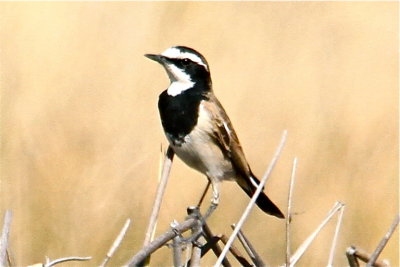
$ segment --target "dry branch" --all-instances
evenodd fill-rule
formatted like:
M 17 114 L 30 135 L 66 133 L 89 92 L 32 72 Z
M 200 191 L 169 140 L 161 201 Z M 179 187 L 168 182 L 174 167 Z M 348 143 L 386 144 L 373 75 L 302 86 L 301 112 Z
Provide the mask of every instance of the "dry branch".
M 350 267 L 359 267 L 358 259 L 366 263 L 370 260 L 371 256 L 370 254 L 363 250 L 354 246 L 350 246 L 352 247 L 347 248 L 346 253 Z M 388 264 L 383 261 L 378 260 L 372 265 L 375 267 L 388 267 Z
M 292 213 L 291 209 L 292 205 L 292 200 L 294 185 L 297 167 L 297 158 L 294 158 L 291 176 L 288 197 L 288 207 L 286 221 L 286 266 L 290 266 L 290 259 L 291 251 L 290 246 L 291 248 L 290 241 L 290 226 L 292 218 Z
M 50 267 L 56 265 L 60 263 L 71 261 L 87 261 L 91 259 L 91 257 L 63 257 L 65 258 L 60 258 L 52 261 L 43 265 L 45 267 Z
M 239 240 L 248 254 L 255 265 L 255 266 L 259 267 L 263 267 L 266 266 L 265 264 L 250 242 L 241 230 L 239 230 L 238 235 Z M 232 229 L 236 228 L 234 223 L 232 226 L 231 224 Z
M 280 155 L 286 140 L 287 135 L 287 131 L 285 130 L 282 135 L 281 140 L 268 168 L 260 182 L 258 187 L 245 210 L 242 215 L 236 227 L 230 237 L 227 243 L 217 261 L 213 267 L 218 267 L 221 265 L 222 261 L 229 249 L 237 235 L 243 224 L 247 218 L 256 201 L 257 198 L 261 192 L 277 161 Z
M 397 213 L 396 217 L 393 222 L 388 231 L 383 238 L 375 250 L 372 254 L 366 266 L 367 267 L 372 267 L 378 258 L 380 254 L 383 250 L 390 238 L 394 232 L 398 224 L 399 224 L 400 217 Z
M 232 254 L 238 261 L 242 266 L 247 267 L 252 267 L 252 266 L 247 260 L 233 244 L 232 244 L 229 249 L 229 250 Z M 221 236 L 221 241 L 226 245 L 228 241 L 228 238 L 224 235 Z
M 150 243 L 156 224 L 163 197 L 166 187 L 168 180 L 171 167 L 174 155 L 174 153 L 171 147 L 169 146 L 167 150 L 162 168 L 161 176 L 160 181 L 158 185 L 156 196 L 153 206 L 152 212 L 150 218 L 149 224 L 146 233 L 144 242 L 144 246 L 148 245 Z
M 291 257 L 290 260 L 290 264 L 289 266 L 293 267 L 305 252 L 310 245 L 317 236 L 322 229 L 332 217 L 335 213 L 339 211 L 343 206 L 343 204 L 339 202 L 336 202 L 334 206 L 330 211 L 326 217 L 313 233 L 305 240 Z
M 172 241 L 173 259 L 173 261 L 174 267 L 180 267 L 182 264 L 182 249 L 181 245 L 180 238 L 179 236 L 175 236 Z M 175 219 L 170 225 L 172 229 L 176 228 L 178 225 L 178 223 Z
M 332 244 L 330 251 L 327 267 L 333 267 L 333 262 L 334 254 L 336 246 L 340 228 L 343 218 L 344 211 L 345 207 L 343 203 L 343 207 L 340 210 L 336 227 Z
M 128 229 L 130 225 L 131 220 L 129 219 L 128 218 L 123 227 L 115 240 L 107 253 L 100 267 L 102 267 L 106 266 L 106 265 L 113 255 L 118 247 L 119 247 L 122 241 L 125 236 Z
M 214 237 L 207 223 L 205 222 L 203 226 L 203 229 L 204 235 L 207 241 L 212 244 L 211 248 L 217 257 L 219 257 L 222 252 L 222 250 L 218 243 L 216 242 L 213 244 L 212 241 Z M 222 262 L 222 265 L 225 267 L 230 267 L 232 266 L 227 258 L 225 257 Z M 221 239 L 220 237 L 219 239 Z
M 192 218 L 191 217 L 174 228 L 166 232 L 155 239 L 151 243 L 144 247 L 126 263 L 126 265 L 132 267 L 136 266 L 148 257 L 152 253 L 172 239 L 176 236 L 190 229 L 194 226 L 199 223 L 196 219 Z
M 8 209 L 5 213 L 0 242 L 0 266 L 7 266 L 7 262 L 8 262 L 7 258 L 7 254 L 9 235 L 12 217 L 12 212 Z

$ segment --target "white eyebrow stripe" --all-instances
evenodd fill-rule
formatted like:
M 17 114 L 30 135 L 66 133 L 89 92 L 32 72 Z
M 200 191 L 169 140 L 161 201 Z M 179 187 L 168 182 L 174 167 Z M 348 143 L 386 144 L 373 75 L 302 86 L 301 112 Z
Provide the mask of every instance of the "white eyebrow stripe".
M 201 58 L 194 54 L 186 52 L 182 52 L 178 49 L 174 47 L 171 47 L 164 51 L 161 55 L 171 58 L 173 58 L 182 59 L 187 58 L 198 64 L 204 66 L 208 71 L 208 69 L 207 65 L 203 62 Z

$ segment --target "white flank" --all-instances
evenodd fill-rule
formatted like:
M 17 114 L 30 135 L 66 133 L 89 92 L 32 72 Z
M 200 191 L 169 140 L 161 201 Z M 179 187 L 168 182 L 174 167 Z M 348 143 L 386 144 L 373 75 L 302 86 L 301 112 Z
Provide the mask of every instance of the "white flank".
M 201 59 L 201 58 L 194 54 L 186 52 L 182 52 L 178 49 L 174 47 L 171 47 L 164 51 L 161 55 L 171 58 L 175 58 L 182 59 L 187 58 L 198 64 L 203 66 L 208 70 L 207 64 L 204 63 Z
M 166 64 L 165 66 L 166 68 L 171 81 L 171 83 L 168 89 L 167 90 L 168 95 L 174 96 L 178 95 L 184 91 L 191 88 L 195 83 L 191 81 L 190 76 L 180 69 L 172 64 Z

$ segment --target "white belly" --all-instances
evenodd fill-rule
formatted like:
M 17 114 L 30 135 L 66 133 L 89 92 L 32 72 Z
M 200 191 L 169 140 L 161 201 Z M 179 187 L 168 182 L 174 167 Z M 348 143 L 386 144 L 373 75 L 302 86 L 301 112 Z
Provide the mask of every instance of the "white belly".
M 178 157 L 188 165 L 193 168 L 206 175 L 211 179 L 216 181 L 225 180 L 230 180 L 235 178 L 236 174 L 229 159 L 225 157 L 220 148 L 215 142 L 210 135 L 211 123 L 209 116 L 201 105 L 199 111 L 200 114 L 198 122 L 196 126 L 191 133 L 184 137 L 184 143 L 180 146 L 173 146 L 173 148 Z
M 178 157 L 188 165 L 193 168 L 202 173 L 206 175 L 210 178 L 218 181 L 223 180 L 232 179 L 236 176 L 232 166 L 229 160 L 225 158 L 218 146 L 213 143 L 212 144 L 212 140 L 205 140 L 208 138 L 200 137 L 199 139 L 199 134 L 195 131 L 185 137 L 185 142 L 180 146 L 173 146 L 173 148 Z

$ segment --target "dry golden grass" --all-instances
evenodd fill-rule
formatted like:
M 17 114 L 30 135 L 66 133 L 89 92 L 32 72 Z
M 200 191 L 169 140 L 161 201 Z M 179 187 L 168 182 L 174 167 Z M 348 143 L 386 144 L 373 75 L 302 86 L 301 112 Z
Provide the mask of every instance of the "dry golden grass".
M 2 170 L 1 175 L 1 215 L 7 207 L 14 212 L 10 247 L 17 264 L 24 265 L 43 262 L 45 254 L 52 259 L 65 256 L 94 256 L 93 261 L 78 266 L 98 265 L 126 219 L 132 218 L 132 228 L 111 263 L 115 266 L 125 262 L 142 244 L 157 182 L 160 143 L 166 143 L 160 125 L 157 108 L 158 95 L 169 83 L 161 67 L 143 57 L 144 53 L 156 53 L 176 44 L 190 46 L 202 52 L 211 64 L 215 91 L 230 115 L 254 172 L 262 176 L 284 128 L 288 130 L 288 143 L 266 189 L 273 200 L 285 210 L 292 158 L 298 156 L 299 165 L 293 208 L 298 213 L 293 222 L 293 242 L 296 247 L 319 223 L 337 199 L 347 204 L 336 256 L 337 267 L 346 265 L 345 248 L 353 243 L 369 251 L 373 250 L 389 226 L 398 208 L 398 2 L 358 2 L 257 2 L 253 3 L 227 2 L 125 2 L 23 3 L 1 2 L 0 9 Z M 186 206 L 196 203 L 206 180 L 176 159 L 162 209 L 158 233 L 165 231 L 173 219 L 183 220 Z M 267 262 L 275 266 L 284 262 L 284 222 L 264 214 L 256 209 L 243 229 Z M 222 185 L 222 203 L 209 222 L 214 231 L 228 233 L 230 224 L 237 220 L 248 199 L 234 183 Z M 330 225 L 300 261 L 298 266 L 323 266 L 327 260 L 335 224 Z M 394 236 L 381 256 L 398 267 L 398 236 Z M 152 263 L 155 267 L 173 263 L 166 247 L 154 255 Z M 208 266 L 215 260 L 211 255 L 203 263 Z

